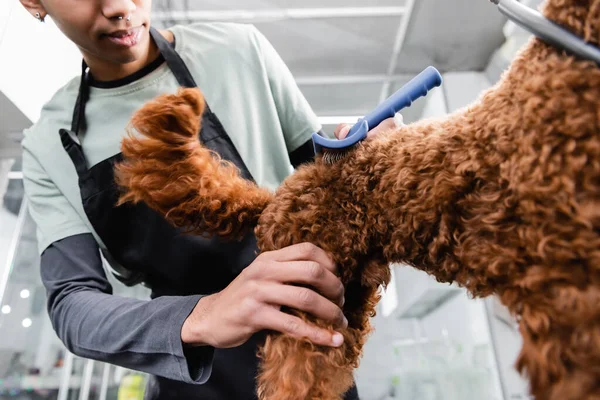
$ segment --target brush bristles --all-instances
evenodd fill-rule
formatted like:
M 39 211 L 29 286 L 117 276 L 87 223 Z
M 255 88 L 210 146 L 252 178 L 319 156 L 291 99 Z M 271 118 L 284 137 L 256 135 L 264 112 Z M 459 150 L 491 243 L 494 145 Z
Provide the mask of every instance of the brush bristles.
M 324 163 L 330 165 L 335 163 L 343 159 L 350 153 L 350 149 L 337 150 L 327 149 L 323 149 L 322 156 Z

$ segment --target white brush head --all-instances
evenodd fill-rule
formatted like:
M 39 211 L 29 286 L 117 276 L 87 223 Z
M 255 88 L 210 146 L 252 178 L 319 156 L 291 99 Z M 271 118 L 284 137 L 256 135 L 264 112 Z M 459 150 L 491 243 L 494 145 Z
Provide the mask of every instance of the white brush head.
M 323 149 L 322 153 L 322 157 L 325 164 L 331 165 L 340 161 L 346 157 L 350 153 L 352 149 L 351 148 L 347 149 Z

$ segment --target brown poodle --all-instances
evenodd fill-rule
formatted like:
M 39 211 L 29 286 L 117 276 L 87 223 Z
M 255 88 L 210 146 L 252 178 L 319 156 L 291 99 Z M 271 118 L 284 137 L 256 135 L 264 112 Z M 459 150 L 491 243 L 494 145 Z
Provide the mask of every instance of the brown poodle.
M 593 63 L 574 58 L 533 38 L 497 85 L 471 106 L 442 119 L 423 121 L 363 142 L 343 160 L 327 166 L 320 158 L 294 172 L 274 194 L 240 178 L 236 169 L 201 146 L 197 138 L 204 102 L 198 90 L 188 89 L 152 101 L 134 116 L 132 124 L 143 136 L 131 136 L 122 143 L 126 162 L 118 167 L 119 184 L 128 189 L 121 201 L 143 201 L 166 216 L 172 223 L 198 233 L 211 233 L 233 238 L 254 227 L 261 252 L 273 250 L 301 242 L 312 242 L 327 251 L 337 263 L 346 291 L 345 313 L 349 321 L 342 348 L 322 347 L 278 333 L 270 334 L 260 351 L 262 363 L 258 386 L 260 399 L 338 399 L 349 387 L 370 329 L 369 320 L 379 299 L 378 288 L 390 280 L 389 263 L 409 264 L 434 276 L 441 282 L 457 282 L 475 296 L 497 295 L 519 320 L 523 343 L 516 367 L 530 379 L 532 394 L 539 400 L 600 400 L 600 69 Z M 549 0 L 543 13 L 594 45 L 600 41 L 600 0 Z M 327 326 L 293 310 L 288 310 L 319 325 Z

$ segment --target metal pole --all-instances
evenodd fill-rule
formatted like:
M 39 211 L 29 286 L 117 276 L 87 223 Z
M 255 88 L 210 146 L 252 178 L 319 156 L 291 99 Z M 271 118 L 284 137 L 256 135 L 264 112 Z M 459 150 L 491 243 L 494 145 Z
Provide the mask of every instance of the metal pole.
M 57 400 L 68 400 L 68 395 L 69 395 L 71 375 L 73 366 L 73 358 L 74 358 L 73 354 L 67 351 L 65 357 L 63 368 L 64 368 L 62 373 Z
M 4 270 L 0 278 L 0 305 L 2 302 L 3 298 L 14 261 L 16 257 L 16 252 L 20 239 L 27 213 L 27 199 L 24 197 L 21 204 L 15 229 L 9 248 Z
M 79 400 L 88 400 L 93 372 L 94 364 L 94 360 L 87 359 L 85 364 L 82 382 L 80 393 Z
M 321 76 L 300 76 L 295 79 L 296 83 L 301 86 L 339 85 L 356 84 L 366 84 L 373 83 L 375 84 L 384 83 L 390 80 L 394 81 L 407 82 L 414 77 L 414 75 L 406 74 L 398 74 L 390 76 L 386 75 L 376 75 L 351 75 L 333 76 L 329 75 Z
M 383 102 L 390 94 L 391 90 L 392 78 L 397 65 L 399 56 L 403 48 L 405 41 L 408 28 L 416 0 L 407 0 L 404 12 L 398 28 L 387 73 L 388 78 L 384 84 L 381 91 L 379 102 Z
M 504 381 L 502 372 L 500 370 L 500 365 L 498 351 L 499 353 L 499 342 L 494 328 L 492 322 L 492 316 L 493 312 L 492 307 L 492 297 L 487 297 L 489 298 L 483 300 L 485 313 L 493 351 L 492 352 L 495 366 L 494 370 L 494 374 L 496 377 L 499 384 L 500 392 L 502 399 L 507 400 L 506 390 L 504 386 Z
M 108 384 L 110 377 L 110 364 L 105 363 L 104 366 L 101 385 L 99 397 L 99 400 L 106 400 L 107 393 L 108 389 Z

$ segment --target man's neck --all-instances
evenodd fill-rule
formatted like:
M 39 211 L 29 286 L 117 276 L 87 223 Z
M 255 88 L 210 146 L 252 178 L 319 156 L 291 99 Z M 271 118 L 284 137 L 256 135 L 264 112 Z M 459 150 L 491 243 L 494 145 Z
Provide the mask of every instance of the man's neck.
M 95 80 L 100 81 L 110 81 L 122 79 L 142 69 L 156 59 L 160 52 L 151 37 L 148 41 L 148 47 L 144 54 L 136 60 L 127 64 L 116 63 L 100 59 L 90 54 L 84 54 L 84 58 Z M 169 31 L 159 31 L 171 43 L 174 39 L 173 34 Z

